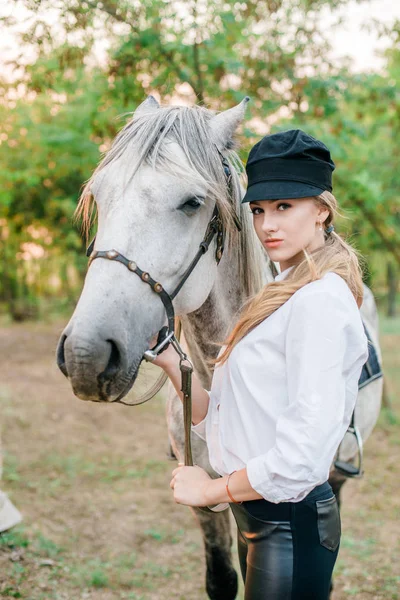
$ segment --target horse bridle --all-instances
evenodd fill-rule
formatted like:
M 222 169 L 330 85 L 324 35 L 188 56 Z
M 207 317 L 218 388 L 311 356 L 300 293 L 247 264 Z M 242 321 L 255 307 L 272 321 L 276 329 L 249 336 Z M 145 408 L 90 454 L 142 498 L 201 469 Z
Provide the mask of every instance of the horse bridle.
M 216 234 L 217 238 L 216 260 L 218 265 L 223 253 L 224 236 L 222 223 L 217 206 L 215 208 L 212 217 L 208 224 L 206 232 L 197 252 L 194 258 L 184 273 L 181 280 L 172 293 L 167 293 L 162 284 L 153 279 L 149 273 L 141 269 L 134 260 L 130 260 L 114 249 L 106 251 L 93 251 L 95 237 L 87 249 L 87 256 L 89 256 L 89 266 L 95 259 L 100 258 L 116 261 L 121 263 L 132 272 L 139 276 L 142 281 L 148 284 L 151 288 L 160 298 L 164 305 L 167 317 L 168 325 L 168 335 L 173 336 L 175 332 L 175 313 L 172 301 L 177 295 L 195 268 L 200 259 L 208 250 L 211 242 Z M 147 351 L 144 355 L 146 359 L 150 361 L 155 359 L 157 354 L 157 348 L 151 351 Z M 163 344 L 167 342 L 164 339 Z
M 181 375 L 181 390 L 183 394 L 183 404 L 185 435 L 185 465 L 192 466 L 193 462 L 191 444 L 192 405 L 191 398 L 191 386 L 193 366 L 187 355 L 182 348 L 175 333 L 175 313 L 173 305 L 173 301 L 195 268 L 200 259 L 209 249 L 212 241 L 216 235 L 216 249 L 215 258 L 218 266 L 223 254 L 225 238 L 225 233 L 221 216 L 216 204 L 211 219 L 208 224 L 205 234 L 196 254 L 192 261 L 185 271 L 179 283 L 172 293 L 168 293 L 162 284 L 153 279 L 149 273 L 140 269 L 136 262 L 127 258 L 115 249 L 104 251 L 94 249 L 96 237 L 92 240 L 87 249 L 86 254 L 89 258 L 88 268 L 95 259 L 101 258 L 119 262 L 135 274 L 159 296 L 164 305 L 167 317 L 167 331 L 164 337 L 154 348 L 147 350 L 144 354 L 144 359 L 150 362 L 154 361 L 158 355 L 170 343 L 181 358 L 179 364 Z M 219 151 L 230 197 L 232 196 L 232 175 L 229 163 L 225 157 Z M 232 204 L 233 217 L 237 230 L 241 232 L 241 224 Z

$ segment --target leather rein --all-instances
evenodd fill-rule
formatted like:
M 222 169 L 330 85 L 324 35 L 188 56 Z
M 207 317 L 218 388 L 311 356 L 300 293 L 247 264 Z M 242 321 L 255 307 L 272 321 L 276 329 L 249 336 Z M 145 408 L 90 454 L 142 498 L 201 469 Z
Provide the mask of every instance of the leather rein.
M 179 343 L 179 333 L 175 334 L 175 313 L 173 305 L 173 300 L 181 289 L 195 268 L 200 259 L 209 249 L 212 241 L 216 235 L 216 249 L 215 258 L 218 266 L 223 254 L 225 238 L 225 233 L 218 207 L 216 204 L 202 241 L 195 256 L 183 275 L 181 280 L 172 293 L 168 293 L 162 284 L 153 279 L 149 273 L 140 269 L 136 262 L 127 258 L 114 249 L 105 251 L 101 250 L 94 250 L 96 237 L 92 240 L 87 249 L 86 254 L 89 258 L 88 268 L 95 259 L 101 258 L 119 262 L 136 275 L 156 293 L 164 304 L 167 318 L 167 330 L 160 342 L 160 332 L 158 341 L 155 347 L 146 351 L 143 357 L 146 361 L 152 362 L 170 343 L 179 356 L 179 366 L 181 374 L 181 390 L 183 394 L 183 405 L 185 440 L 184 460 L 186 466 L 193 466 L 191 439 L 192 413 L 192 383 L 193 365 Z M 218 151 L 220 155 L 226 178 L 229 195 L 232 196 L 232 175 L 229 163 L 225 157 Z M 234 210 L 233 217 L 237 230 L 241 232 L 241 224 Z M 118 402 L 129 405 L 131 404 L 118 400 Z M 146 397 L 146 402 L 154 393 Z

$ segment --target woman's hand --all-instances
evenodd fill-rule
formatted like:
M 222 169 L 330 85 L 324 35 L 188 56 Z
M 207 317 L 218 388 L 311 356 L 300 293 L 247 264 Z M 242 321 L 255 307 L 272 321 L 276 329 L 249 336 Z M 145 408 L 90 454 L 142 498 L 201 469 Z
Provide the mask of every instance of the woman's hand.
M 207 499 L 207 491 L 213 479 L 203 469 L 197 466 L 192 467 L 179 465 L 172 473 L 172 478 L 170 485 L 174 492 L 174 499 L 176 503 L 192 506 L 207 506 L 209 503 Z
M 153 362 L 151 363 L 162 368 L 163 370 L 168 371 L 172 367 L 179 364 L 179 357 L 177 353 L 171 344 L 163 351 L 157 357 Z M 158 335 L 156 335 L 150 340 L 149 347 L 152 348 L 157 345 Z
M 182 386 L 182 374 L 180 368 L 180 357 L 172 345 L 169 345 L 164 352 L 158 355 L 156 359 L 152 362 L 163 369 L 169 378 L 175 390 L 178 397 L 183 401 Z M 192 373 L 192 420 L 193 424 L 197 424 L 206 416 L 209 403 L 209 394 L 203 388 L 195 373 Z M 181 341 L 181 346 L 186 353 L 186 345 L 184 342 L 184 337 L 182 334 Z M 155 346 L 157 342 L 157 338 L 155 337 L 150 341 L 150 345 Z

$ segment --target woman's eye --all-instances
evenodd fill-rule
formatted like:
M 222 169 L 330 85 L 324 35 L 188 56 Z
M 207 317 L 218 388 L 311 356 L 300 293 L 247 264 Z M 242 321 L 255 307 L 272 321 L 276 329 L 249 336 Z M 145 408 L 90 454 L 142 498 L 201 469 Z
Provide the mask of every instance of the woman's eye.
M 280 203 L 277 207 L 278 210 L 282 211 L 286 210 L 291 207 L 291 205 L 287 203 Z
M 257 207 L 253 207 L 255 208 L 250 208 L 250 212 L 254 215 L 258 215 L 262 213 L 263 212 L 261 208 Z

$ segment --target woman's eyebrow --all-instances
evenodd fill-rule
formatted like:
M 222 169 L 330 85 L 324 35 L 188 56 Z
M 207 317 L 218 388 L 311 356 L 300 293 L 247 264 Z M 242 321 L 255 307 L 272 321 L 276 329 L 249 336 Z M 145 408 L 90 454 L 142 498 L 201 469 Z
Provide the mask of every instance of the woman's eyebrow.
M 261 203 L 266 201 L 250 201 L 249 204 L 251 205 L 262 206 Z M 273 204 L 278 202 L 282 202 L 281 198 L 276 200 L 268 200 L 269 204 Z

